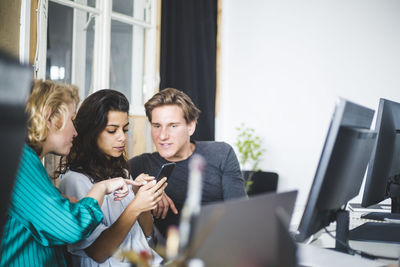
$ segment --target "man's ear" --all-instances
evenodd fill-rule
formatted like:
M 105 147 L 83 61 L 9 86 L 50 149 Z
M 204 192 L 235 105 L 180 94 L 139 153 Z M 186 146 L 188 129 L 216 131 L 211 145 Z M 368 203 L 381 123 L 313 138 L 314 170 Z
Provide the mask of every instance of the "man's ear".
M 197 122 L 198 121 L 194 120 L 188 123 L 189 136 L 192 136 L 195 131 Z

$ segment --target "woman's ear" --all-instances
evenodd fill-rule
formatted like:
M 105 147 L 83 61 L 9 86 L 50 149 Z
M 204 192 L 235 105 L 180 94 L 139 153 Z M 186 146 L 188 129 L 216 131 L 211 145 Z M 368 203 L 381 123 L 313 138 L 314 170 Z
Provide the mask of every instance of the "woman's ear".
M 55 124 L 54 120 L 47 119 L 46 121 L 46 125 L 48 132 L 48 133 L 56 131 L 57 129 L 56 122 Z
M 62 126 L 63 122 L 62 118 L 54 117 L 54 116 L 51 118 L 47 118 L 46 121 L 46 125 L 49 130 L 51 129 L 54 130 L 60 130 Z
M 46 126 L 49 130 L 53 124 L 51 120 L 50 119 L 50 111 L 49 107 L 45 107 L 43 110 L 43 117 L 46 123 Z

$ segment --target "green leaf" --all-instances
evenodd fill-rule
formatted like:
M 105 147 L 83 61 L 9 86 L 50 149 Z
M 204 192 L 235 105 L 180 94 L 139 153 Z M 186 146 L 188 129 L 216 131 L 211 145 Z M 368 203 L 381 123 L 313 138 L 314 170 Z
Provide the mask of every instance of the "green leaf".
M 261 138 L 255 134 L 255 128 L 246 127 L 244 123 L 241 123 L 239 127 L 236 127 L 237 137 L 236 146 L 239 152 L 239 156 L 240 162 L 242 166 L 248 164 L 252 166 L 252 170 L 256 170 L 265 150 L 262 146 L 263 142 Z

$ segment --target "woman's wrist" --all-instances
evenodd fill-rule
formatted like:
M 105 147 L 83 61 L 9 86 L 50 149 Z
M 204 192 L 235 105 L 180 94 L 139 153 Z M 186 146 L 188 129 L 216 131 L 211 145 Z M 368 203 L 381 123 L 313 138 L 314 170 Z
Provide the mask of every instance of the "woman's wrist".
M 139 207 L 140 206 L 134 203 L 136 201 L 132 200 L 128 207 L 128 208 L 131 214 L 133 214 L 136 218 L 140 216 L 142 212 L 141 208 Z
M 101 181 L 97 183 L 99 187 L 99 190 L 105 195 L 109 194 L 108 193 L 107 186 L 106 182 L 108 181 L 105 180 L 103 181 Z

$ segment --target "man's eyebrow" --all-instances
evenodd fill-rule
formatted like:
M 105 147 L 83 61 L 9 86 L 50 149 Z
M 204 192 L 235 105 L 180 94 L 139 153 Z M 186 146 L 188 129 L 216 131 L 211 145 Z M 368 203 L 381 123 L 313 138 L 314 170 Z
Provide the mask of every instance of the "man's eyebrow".
M 177 124 L 181 124 L 181 122 L 170 122 L 165 125 Z M 150 124 L 158 124 L 158 125 L 162 123 L 157 122 L 153 122 Z

